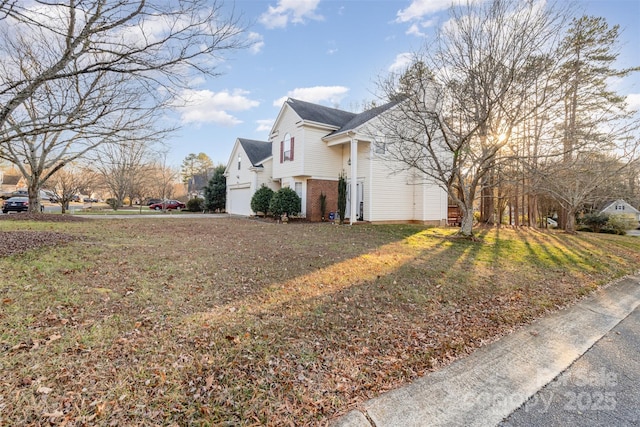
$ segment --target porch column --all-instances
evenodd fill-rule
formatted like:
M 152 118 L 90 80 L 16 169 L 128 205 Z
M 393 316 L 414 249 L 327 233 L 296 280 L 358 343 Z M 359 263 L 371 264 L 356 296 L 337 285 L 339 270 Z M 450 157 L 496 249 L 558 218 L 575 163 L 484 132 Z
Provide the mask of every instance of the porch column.
M 358 140 L 352 138 L 350 144 L 350 157 L 351 161 L 350 174 L 351 181 L 350 182 L 350 226 L 354 223 L 357 217 L 357 213 L 358 209 L 357 204 L 357 171 L 358 155 L 357 157 L 358 149 Z

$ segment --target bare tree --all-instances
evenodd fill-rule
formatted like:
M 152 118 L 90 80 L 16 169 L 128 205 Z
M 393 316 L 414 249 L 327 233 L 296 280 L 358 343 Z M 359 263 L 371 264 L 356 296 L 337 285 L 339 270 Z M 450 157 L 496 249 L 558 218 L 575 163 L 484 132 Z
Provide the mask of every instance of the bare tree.
M 70 201 L 73 201 L 74 197 L 84 192 L 89 188 L 96 183 L 96 174 L 85 166 L 67 164 L 65 168 L 58 170 L 49 182 L 49 191 L 55 196 L 55 200 L 61 207 L 63 215 L 69 208 Z
M 564 228 L 567 232 L 575 233 L 576 227 L 576 215 L 579 210 L 589 206 L 598 205 L 604 201 L 603 195 L 596 190 L 623 175 L 630 166 L 630 162 L 623 156 L 608 155 L 595 152 L 576 153 L 570 160 L 559 161 L 555 160 L 551 161 L 538 171 L 537 178 L 541 181 L 537 184 L 557 202 L 566 213 Z M 566 163 L 570 161 L 570 166 Z
M 144 0 L 124 2 L 118 0 L 56 1 L 41 0 L 27 5 L 15 2 L 0 2 L 0 11 L 6 18 L 0 21 L 0 107 L 0 156 L 12 162 L 28 177 L 31 208 L 37 209 L 37 191 L 51 175 L 68 163 L 85 155 L 100 145 L 134 137 L 140 140 L 151 140 L 170 129 L 155 129 L 156 119 L 167 102 L 197 73 L 216 76 L 216 56 L 226 51 L 244 47 L 241 37 L 243 30 L 234 16 L 222 17 L 222 3 L 215 1 L 194 0 L 175 2 Z
M 93 161 L 94 166 L 101 176 L 105 185 L 110 191 L 113 197 L 114 201 L 111 205 L 114 210 L 122 207 L 125 197 L 133 194 L 133 190 L 136 185 L 145 174 L 148 162 L 149 154 L 149 149 L 148 144 L 143 141 L 135 141 L 130 141 L 112 144 L 105 144 L 98 150 L 96 159 Z
M 496 159 L 507 145 L 513 129 L 537 111 L 537 106 L 531 104 L 530 87 L 535 86 L 542 95 L 541 104 L 553 92 L 550 77 L 555 63 L 546 60 L 555 47 L 566 15 L 563 11 L 546 9 L 533 2 L 495 0 L 486 3 L 469 2 L 466 6 L 452 9 L 449 23 L 443 27 L 436 41 L 425 48 L 424 52 L 415 54 L 412 66 L 401 76 L 392 75 L 381 83 L 381 88 L 388 98 L 399 100 L 398 105 L 383 117 L 381 131 L 386 134 L 389 157 L 401 167 L 414 169 L 422 173 L 425 178 L 443 187 L 462 212 L 461 235 L 472 236 L 473 213 L 477 192 L 489 172 L 495 168 Z
M 186 0 L 175 2 L 156 0 L 84 0 L 40 0 L 33 3 L 3 2 L 0 6 L 0 10 L 6 17 L 1 23 L 0 54 L 3 58 L 0 86 L 0 126 L 4 127 L 11 113 L 26 101 L 46 82 L 67 79 L 74 76 L 100 73 L 132 75 L 146 91 L 149 96 L 158 93 L 158 85 L 170 91 L 186 85 L 185 74 L 195 71 L 215 76 L 216 57 L 226 51 L 243 47 L 242 35 L 243 30 L 235 16 L 223 17 L 222 3 L 215 0 Z M 21 65 L 24 58 L 38 59 L 38 67 L 25 68 Z M 29 38 L 29 45 L 23 42 Z
M 153 181 L 152 187 L 153 194 L 158 196 L 163 200 L 173 197 L 174 193 L 175 185 L 179 178 L 179 171 L 167 164 L 167 152 L 159 152 L 152 165 L 151 170 Z

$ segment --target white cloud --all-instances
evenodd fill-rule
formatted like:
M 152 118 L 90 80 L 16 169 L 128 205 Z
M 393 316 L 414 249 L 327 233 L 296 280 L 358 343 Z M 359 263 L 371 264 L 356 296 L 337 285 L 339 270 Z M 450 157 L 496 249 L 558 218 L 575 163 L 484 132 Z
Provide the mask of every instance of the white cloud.
M 264 37 L 261 34 L 253 32 L 249 32 L 247 39 L 250 44 L 250 51 L 252 54 L 256 54 L 260 52 L 264 46 L 265 45 L 264 41 Z
M 189 89 L 182 92 L 180 98 L 173 102 L 173 108 L 180 113 L 182 124 L 193 123 L 197 124 L 208 123 L 213 123 L 225 126 L 234 126 L 243 122 L 237 118 L 228 112 L 230 111 L 244 111 L 258 106 L 260 102 L 247 98 L 249 92 L 237 89 L 231 92 L 227 91 L 215 92 L 208 90 L 193 90 Z
M 454 4 L 458 3 L 462 3 L 466 0 L 413 0 L 409 6 L 406 9 L 398 10 L 396 22 L 407 22 L 421 20 L 424 16 L 447 10 Z
M 397 55 L 393 64 L 389 66 L 388 70 L 392 73 L 403 72 L 411 63 L 413 58 L 413 54 L 409 52 L 405 52 Z
M 274 119 L 263 119 L 255 121 L 258 125 L 257 129 L 256 127 L 256 132 L 269 132 L 272 128 L 274 123 Z
M 320 0 L 279 0 L 277 6 L 269 6 L 267 11 L 260 16 L 259 20 L 267 29 L 279 28 L 283 28 L 287 26 L 289 22 L 296 24 L 300 23 L 304 23 L 306 19 L 323 20 L 321 15 L 315 14 Z
M 423 37 L 426 35 L 425 34 L 421 32 L 418 24 L 414 23 L 413 23 L 406 32 L 407 35 L 414 35 L 419 37 Z
M 327 50 L 327 54 L 332 55 L 338 52 L 338 49 L 336 48 L 331 48 Z
M 627 95 L 626 100 L 628 107 L 629 110 L 633 110 L 638 111 L 640 110 L 640 93 L 635 93 L 637 94 L 631 94 Z
M 287 93 L 287 95 L 275 100 L 273 105 L 280 108 L 282 105 L 289 97 L 309 102 L 316 103 L 328 102 L 335 105 L 339 104 L 349 90 L 349 88 L 342 86 L 314 86 L 316 87 L 301 88 L 297 88 Z

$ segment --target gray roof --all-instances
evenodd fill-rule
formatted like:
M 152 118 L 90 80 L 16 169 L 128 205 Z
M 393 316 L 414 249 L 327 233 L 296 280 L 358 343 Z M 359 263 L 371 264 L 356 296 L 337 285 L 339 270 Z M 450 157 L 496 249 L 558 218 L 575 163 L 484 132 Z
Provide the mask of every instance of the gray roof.
M 356 116 L 357 114 L 341 110 L 290 98 L 286 102 L 303 120 L 326 124 L 337 127 L 342 127 Z
M 263 161 L 272 155 L 272 146 L 270 142 L 247 139 L 239 138 L 238 139 L 241 145 L 248 157 L 253 166 L 257 166 Z
M 354 117 L 348 122 L 344 124 L 341 128 L 331 134 L 336 134 L 356 129 L 358 127 L 377 116 L 383 112 L 396 105 L 398 101 L 394 101 L 365 111 L 359 114 Z

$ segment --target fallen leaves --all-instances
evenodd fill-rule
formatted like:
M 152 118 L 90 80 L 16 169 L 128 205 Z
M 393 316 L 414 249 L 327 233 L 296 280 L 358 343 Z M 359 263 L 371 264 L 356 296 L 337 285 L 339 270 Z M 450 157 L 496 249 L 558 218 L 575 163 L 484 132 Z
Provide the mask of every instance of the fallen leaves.
M 512 261 L 512 252 L 501 254 L 487 237 L 482 243 L 448 239 L 444 229 L 435 233 L 418 226 L 378 226 L 340 227 L 323 224 L 291 224 L 287 227 L 252 221 L 211 219 L 174 221 L 152 219 L 143 221 L 79 222 L 90 243 L 54 249 L 55 256 L 43 250 L 36 259 L 16 257 L 18 263 L 0 259 L 0 265 L 14 282 L 1 285 L 0 324 L 3 331 L 0 354 L 4 377 L 0 381 L 0 405 L 8 424 L 193 425 L 321 425 L 359 403 L 442 366 L 585 292 L 619 271 L 603 267 L 592 271 L 575 260 L 587 246 L 595 260 L 601 251 L 616 253 L 616 268 L 636 268 L 640 244 L 625 249 L 616 238 L 542 235 L 501 230 L 503 242 L 525 239 L 533 250 L 561 247 L 567 263 L 548 267 Z M 46 264 L 47 276 L 31 273 Z M 73 229 L 53 224 L 46 231 Z

